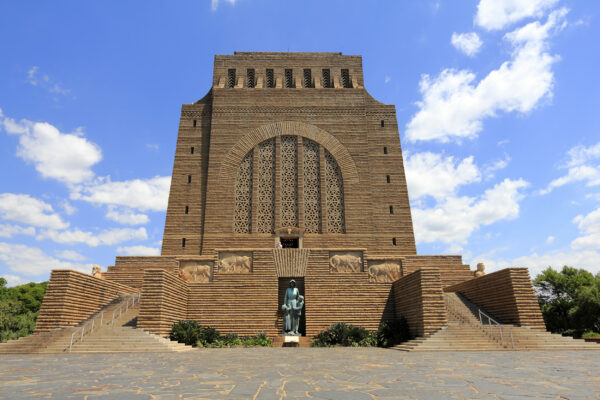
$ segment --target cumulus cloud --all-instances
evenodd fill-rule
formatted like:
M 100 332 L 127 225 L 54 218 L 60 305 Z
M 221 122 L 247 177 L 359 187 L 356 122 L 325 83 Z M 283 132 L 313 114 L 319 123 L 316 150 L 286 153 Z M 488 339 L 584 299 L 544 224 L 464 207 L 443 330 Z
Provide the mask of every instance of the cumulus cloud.
M 487 30 L 499 30 L 529 17 L 541 18 L 546 12 L 557 4 L 559 0 L 480 0 L 475 18 L 475 24 Z
M 419 110 L 406 126 L 406 135 L 409 141 L 428 140 L 448 141 L 475 138 L 481 130 L 484 118 L 497 116 L 498 112 L 514 112 L 527 113 L 536 107 L 542 99 L 551 98 L 554 80 L 552 66 L 559 58 L 548 53 L 548 38 L 555 32 L 563 28 L 567 9 L 561 9 L 552 12 L 545 23 L 533 22 L 505 35 L 504 39 L 513 47 L 511 58 L 478 82 L 474 73 L 467 70 L 444 69 L 437 77 L 423 75 L 419 84 L 423 99 L 417 103 Z
M 29 276 L 38 276 L 49 273 L 53 269 L 73 269 L 83 272 L 87 272 L 91 271 L 91 265 L 80 264 L 62 261 L 48 255 L 41 249 L 20 244 L 13 244 L 0 242 L 0 260 L 12 271 L 19 274 Z
M 454 193 L 459 186 L 480 181 L 481 177 L 479 170 L 473 162 L 473 157 L 468 157 L 460 161 L 456 160 L 451 156 L 445 157 L 442 155 L 429 152 L 422 152 L 409 155 L 405 163 L 406 176 L 410 197 L 413 201 L 425 196 L 432 196 L 437 200 L 441 200 Z
M 69 226 L 68 222 L 63 221 L 61 217 L 55 213 L 51 205 L 41 200 L 32 197 L 26 194 L 1 193 L 0 196 L 0 218 L 28 225 L 54 229 L 63 229 Z
M 451 43 L 455 48 L 468 56 L 472 57 L 478 53 L 482 45 L 482 42 L 478 35 L 474 32 L 457 34 L 458 33 L 454 32 L 451 37 Z
M 540 190 L 540 194 L 545 195 L 557 188 L 573 182 L 585 182 L 587 187 L 591 187 L 600 185 L 600 142 L 588 147 L 580 145 L 574 147 L 567 152 L 568 160 L 559 168 L 563 169 L 567 169 L 567 174 L 551 181 L 545 189 Z
M 0 224 L 0 238 L 10 238 L 17 235 L 28 235 L 32 236 L 35 235 L 35 228 L 31 227 L 23 227 L 16 225 Z
M 30 282 L 30 280 L 22 278 L 22 277 L 14 275 L 2 275 L 2 276 L 7 282 L 7 287 L 11 287 L 18 286 L 26 284 Z
M 162 211 L 166 210 L 168 199 L 171 177 L 165 177 L 158 176 L 148 179 L 137 179 L 125 181 L 118 181 L 114 182 L 107 178 L 99 179 L 96 183 L 78 187 L 72 192 L 70 196 L 72 200 L 81 200 L 96 204 L 101 204 L 126 207 L 143 211 Z
M 126 209 L 120 210 L 110 205 L 108 211 L 105 216 L 108 219 L 124 225 L 139 225 L 148 223 L 149 219 L 147 215 L 143 214 L 139 214 L 134 212 L 130 209 Z
M 64 250 L 55 253 L 57 257 L 68 260 L 77 261 L 82 261 L 87 259 L 88 258 L 74 250 Z
M 584 249 L 587 250 L 600 250 L 600 207 L 586 215 L 579 215 L 574 218 L 573 222 L 577 224 L 579 229 L 583 236 L 578 237 L 571 242 L 571 247 L 576 250 Z
M 145 246 L 139 245 L 141 246 L 133 246 L 121 247 L 117 248 L 117 253 L 120 255 L 143 256 L 156 256 L 160 255 L 160 249 L 152 247 Z
M 17 150 L 17 156 L 29 163 L 33 164 L 42 177 L 54 179 L 67 184 L 76 184 L 91 179 L 94 175 L 90 168 L 102 159 L 102 154 L 99 147 L 85 138 L 80 129 L 74 133 L 63 133 L 51 124 L 43 122 L 32 122 L 24 119 L 18 122 L 9 118 L 3 118 L 1 123 L 8 134 L 19 135 L 19 144 Z
M 77 229 L 60 231 L 53 230 L 49 230 L 39 233 L 36 238 L 39 240 L 49 239 L 57 243 L 66 244 L 72 244 L 83 243 L 91 247 L 96 247 L 102 245 L 115 245 L 124 242 L 134 240 L 144 240 L 148 238 L 146 228 L 131 229 L 133 228 L 118 228 L 116 229 L 104 230 L 98 233 L 88 232 Z
M 461 197 L 450 196 L 432 208 L 413 207 L 412 212 L 416 239 L 417 243 L 425 243 L 438 241 L 448 244 L 456 251 L 460 250 L 460 245 L 464 245 L 471 234 L 482 225 L 488 225 L 501 220 L 511 220 L 519 216 L 519 202 L 523 197 L 521 190 L 528 186 L 527 182 L 521 179 L 516 180 L 506 179 L 492 188 L 485 191 L 483 195 L 478 198 L 465 196 Z

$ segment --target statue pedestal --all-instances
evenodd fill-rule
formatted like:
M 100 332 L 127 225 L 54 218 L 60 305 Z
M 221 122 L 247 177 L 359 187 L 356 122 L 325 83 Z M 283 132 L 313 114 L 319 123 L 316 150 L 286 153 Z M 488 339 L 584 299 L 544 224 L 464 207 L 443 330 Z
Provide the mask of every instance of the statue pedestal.
M 285 336 L 284 339 L 284 343 L 299 343 L 300 340 L 298 339 L 301 337 L 297 336 Z

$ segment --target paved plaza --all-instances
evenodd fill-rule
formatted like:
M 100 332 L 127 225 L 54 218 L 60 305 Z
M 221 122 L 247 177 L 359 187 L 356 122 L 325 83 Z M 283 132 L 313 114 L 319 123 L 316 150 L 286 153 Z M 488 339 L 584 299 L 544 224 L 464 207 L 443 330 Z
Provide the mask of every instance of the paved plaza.
M 600 351 L 524 352 L 401 353 L 395 350 L 354 348 L 317 349 L 313 348 L 236 348 L 232 349 L 202 349 L 184 353 L 68 355 L 0 355 L 0 398 L 5 399 L 183 399 L 291 399 L 303 398 L 351 400 L 375 399 L 600 399 Z

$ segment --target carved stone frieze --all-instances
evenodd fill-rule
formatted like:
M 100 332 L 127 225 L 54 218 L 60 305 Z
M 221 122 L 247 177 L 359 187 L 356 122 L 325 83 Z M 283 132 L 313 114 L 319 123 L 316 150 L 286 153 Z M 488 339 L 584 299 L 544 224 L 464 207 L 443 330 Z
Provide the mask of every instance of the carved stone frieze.
M 179 277 L 185 281 L 189 282 L 202 283 L 206 283 L 211 281 L 212 279 L 214 263 L 209 261 L 187 260 L 183 261 L 180 261 L 179 273 Z
M 253 262 L 252 252 L 219 252 L 218 273 L 233 274 L 244 274 L 252 272 L 252 260 Z
M 362 252 L 355 252 L 351 251 L 349 252 L 330 252 L 329 264 L 330 266 L 330 272 L 335 273 L 355 273 L 363 271 L 363 257 Z
M 399 261 L 385 260 L 387 261 L 375 261 L 369 262 L 368 273 L 369 281 L 373 283 L 389 283 L 393 282 L 397 280 L 401 277 L 401 266 Z

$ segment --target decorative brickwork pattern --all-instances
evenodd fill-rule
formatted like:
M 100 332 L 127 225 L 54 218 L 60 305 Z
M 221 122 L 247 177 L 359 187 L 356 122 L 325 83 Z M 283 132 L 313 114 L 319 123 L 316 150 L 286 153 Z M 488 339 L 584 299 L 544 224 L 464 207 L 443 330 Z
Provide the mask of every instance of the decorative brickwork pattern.
M 305 232 L 310 233 L 321 233 L 321 192 L 319 148 L 318 144 L 307 139 L 303 139 L 303 160 L 304 208 Z
M 257 233 L 272 233 L 274 229 L 275 177 L 275 139 L 270 139 L 258 145 L 258 193 L 257 228 Z
M 327 203 L 327 227 L 329 233 L 345 233 L 345 221 L 344 198 L 343 181 L 340 169 L 337 163 L 329 151 L 325 151 L 326 169 L 326 183 L 327 195 L 326 199 Z
M 237 233 L 251 233 L 251 209 L 253 160 L 253 152 L 249 152 L 243 160 L 238 170 L 235 191 L 235 202 L 236 206 L 234 220 L 234 231 Z
M 281 169 L 280 173 L 281 177 L 281 226 L 298 227 L 298 179 L 297 156 L 298 151 L 297 146 L 297 136 L 285 136 L 281 138 Z

